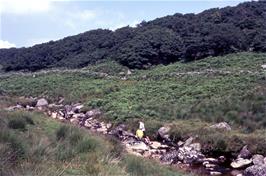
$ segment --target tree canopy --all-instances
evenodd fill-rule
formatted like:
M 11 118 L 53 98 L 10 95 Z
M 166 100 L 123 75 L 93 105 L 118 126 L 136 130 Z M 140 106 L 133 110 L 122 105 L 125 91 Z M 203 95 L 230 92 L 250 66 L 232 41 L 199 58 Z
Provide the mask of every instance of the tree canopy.
M 166 64 L 178 61 L 190 61 L 204 58 L 210 56 L 216 56 L 234 52 L 245 51 L 266 52 L 266 2 L 260 1 L 242 3 L 235 7 L 230 7 L 210 9 L 198 14 L 176 14 L 160 18 L 147 22 L 144 21 L 134 28 L 129 26 L 118 29 L 114 31 L 101 29 L 93 30 L 74 36 L 67 37 L 63 39 L 33 46 L 28 48 L 22 48 L 0 49 L 0 66 L 4 71 L 21 70 L 35 71 L 40 69 L 57 67 L 80 68 L 107 59 L 115 60 L 122 64 L 131 68 L 136 68 L 140 69 L 147 68 L 152 65 L 161 64 Z

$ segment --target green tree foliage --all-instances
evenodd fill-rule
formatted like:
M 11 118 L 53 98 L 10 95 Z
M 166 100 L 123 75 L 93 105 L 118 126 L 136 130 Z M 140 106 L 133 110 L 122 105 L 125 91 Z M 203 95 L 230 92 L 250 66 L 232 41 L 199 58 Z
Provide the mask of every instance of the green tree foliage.
M 266 52 L 266 1 L 250 2 L 242 3 L 235 7 L 227 7 L 220 9 L 210 9 L 198 14 L 176 14 L 157 19 L 148 22 L 142 21 L 135 29 L 129 26 L 118 29 L 115 31 L 99 29 L 90 31 L 74 36 L 69 37 L 59 40 L 37 45 L 27 48 L 22 48 L 0 49 L 0 64 L 4 71 L 21 70 L 26 70 L 35 71 L 41 69 L 56 67 L 79 68 L 107 59 L 116 60 L 122 64 L 131 68 L 146 68 L 151 65 L 160 64 L 166 64 L 180 60 L 189 61 L 204 58 L 208 56 L 215 56 L 242 51 L 247 51 Z

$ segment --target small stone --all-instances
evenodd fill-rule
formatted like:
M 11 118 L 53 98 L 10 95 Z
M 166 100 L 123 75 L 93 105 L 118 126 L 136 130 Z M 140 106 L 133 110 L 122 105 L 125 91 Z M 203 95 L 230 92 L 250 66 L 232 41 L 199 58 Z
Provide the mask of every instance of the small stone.
M 79 123 L 79 122 L 78 118 L 72 118 L 71 117 L 70 122 L 76 125 L 80 124 Z
M 194 143 L 189 145 L 191 146 L 189 147 L 192 147 L 192 149 L 197 151 L 201 151 L 201 144 L 199 143 Z
M 57 112 L 52 112 L 51 115 L 51 117 L 55 119 L 56 117 L 57 119 Z
M 191 143 L 192 145 L 192 143 L 194 139 L 193 137 L 190 137 L 185 141 L 184 146 L 189 146 Z
M 263 165 L 264 163 L 264 156 L 260 155 L 256 154 L 258 155 L 253 155 L 252 160 L 254 165 Z
M 212 128 L 226 131 L 230 131 L 231 129 L 231 128 L 229 124 L 225 122 L 220 122 L 222 123 L 218 123 L 210 126 L 210 128 Z
M 204 166 L 207 168 L 213 168 L 217 166 L 214 164 L 205 164 Z
M 184 142 L 182 141 L 178 141 L 177 145 L 180 147 L 183 146 Z
M 221 175 L 223 173 L 216 171 L 212 171 L 211 170 L 210 175 Z
M 239 158 L 237 159 L 231 163 L 231 167 L 237 169 L 238 168 L 242 168 L 247 166 L 251 164 L 252 162 L 252 160 L 248 159 Z
M 251 152 L 248 150 L 248 146 L 246 144 L 241 150 L 237 158 L 250 159 L 252 155 L 251 156 Z
M 106 125 L 107 129 L 109 129 L 113 126 L 112 125 L 111 123 L 107 123 Z

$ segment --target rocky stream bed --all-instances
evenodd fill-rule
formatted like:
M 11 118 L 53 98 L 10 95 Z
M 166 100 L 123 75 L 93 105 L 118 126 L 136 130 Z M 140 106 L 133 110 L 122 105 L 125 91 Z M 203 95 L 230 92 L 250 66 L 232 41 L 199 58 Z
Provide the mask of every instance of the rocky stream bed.
M 18 103 L 17 105 L 6 108 L 9 111 L 19 110 L 36 111 L 42 112 L 53 118 L 63 122 L 68 122 L 80 127 L 86 128 L 91 131 L 105 135 L 109 135 L 114 136 L 119 139 L 127 152 L 134 155 L 156 160 L 162 164 L 168 165 L 200 175 L 213 175 L 236 176 L 266 176 L 266 157 L 259 155 L 252 155 L 249 151 L 247 146 L 243 146 L 243 148 L 240 152 L 237 158 L 227 158 L 223 156 L 214 157 L 206 156 L 201 152 L 201 144 L 194 142 L 194 137 L 191 137 L 184 141 L 179 141 L 177 144 L 172 142 L 169 136 L 170 127 L 166 126 L 159 128 L 156 134 L 160 140 L 145 142 L 137 139 L 133 133 L 128 131 L 126 125 L 122 124 L 114 126 L 110 123 L 102 122 L 99 117 L 103 114 L 99 109 L 92 109 L 85 112 L 80 110 L 84 107 L 81 103 L 67 105 L 63 105 L 64 98 L 57 103 L 49 104 L 47 100 L 43 98 L 39 99 L 35 98 L 36 104 L 22 105 Z M 231 130 L 231 127 L 225 122 L 224 122 L 213 125 L 209 127 L 217 129 Z

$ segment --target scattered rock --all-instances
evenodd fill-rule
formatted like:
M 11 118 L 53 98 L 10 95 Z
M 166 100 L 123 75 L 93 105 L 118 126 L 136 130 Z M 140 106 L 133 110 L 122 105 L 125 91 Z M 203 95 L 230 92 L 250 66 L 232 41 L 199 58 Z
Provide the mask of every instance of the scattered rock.
M 204 158 L 203 161 L 205 162 L 214 163 L 218 163 L 219 162 L 218 159 L 212 158 Z
M 183 163 L 188 164 L 198 164 L 203 162 L 203 160 L 205 157 L 202 153 L 193 149 L 193 148 L 189 146 L 185 146 L 181 148 L 179 148 L 178 153 L 178 159 L 181 161 L 183 161 Z
M 185 141 L 184 146 L 189 146 L 191 143 L 192 145 L 192 143 L 194 139 L 193 137 L 190 137 Z
M 76 113 L 80 113 L 80 110 L 85 106 L 81 104 L 77 104 L 73 106 L 75 107 L 72 108 L 72 111 Z
M 216 171 L 212 171 L 211 170 L 210 175 L 221 175 L 223 173 Z
M 195 143 L 188 145 L 194 150 L 199 151 L 197 152 L 201 151 L 201 144 L 199 143 Z
M 112 126 L 112 124 L 111 123 L 107 123 L 106 126 L 109 130 Z
M 253 161 L 249 159 L 237 158 L 236 160 L 231 163 L 231 167 L 236 169 L 245 167 L 251 164 L 252 162 Z
M 220 122 L 222 123 L 218 123 L 210 126 L 210 128 L 212 128 L 226 131 L 230 131 L 231 129 L 231 128 L 229 124 L 225 122 Z
M 151 141 L 150 147 L 153 149 L 158 149 L 161 145 L 161 143 L 156 141 Z
M 163 127 L 159 128 L 159 129 L 157 133 L 158 137 L 158 138 L 164 141 L 170 141 L 169 135 L 170 129 L 170 127 Z
M 127 75 L 131 75 L 132 73 L 128 68 L 127 73 Z
M 254 165 L 247 168 L 245 170 L 243 175 L 246 176 L 266 176 L 266 164 L 262 165 Z
M 130 146 L 130 148 L 134 151 L 143 151 L 143 152 L 149 149 L 148 147 L 144 142 L 140 141 L 141 142 L 138 142 Z
M 258 155 L 254 155 L 252 158 L 253 164 L 256 165 L 262 165 L 266 164 L 265 162 L 264 164 L 264 156 L 260 155 L 256 154 Z
M 38 100 L 36 106 L 36 107 L 40 107 L 47 106 L 48 105 L 48 101 L 46 99 L 42 98 Z
M 178 141 L 177 145 L 180 147 L 184 145 L 184 142 L 182 141 Z
M 57 117 L 57 112 L 52 112 L 51 115 L 52 118 L 56 119 Z
M 174 150 L 169 152 L 168 152 L 161 156 L 160 160 L 165 163 L 172 164 L 176 163 L 178 160 L 178 151 Z
M 86 117 L 86 115 L 82 113 L 76 113 L 78 114 L 73 114 L 72 116 L 73 118 L 82 119 Z
M 240 173 L 242 176 L 242 171 L 237 170 L 233 170 L 229 173 L 233 176 L 240 176 Z
M 79 119 L 77 118 L 72 118 L 71 117 L 70 122 L 76 125 L 80 124 L 79 123 Z
M 248 150 L 248 146 L 246 144 L 241 150 L 237 158 L 250 159 L 252 155 L 251 156 L 251 152 Z
M 87 112 L 86 111 L 86 116 L 89 117 L 96 117 L 100 115 L 101 115 L 101 111 L 98 109 L 94 109 L 92 110 L 91 110 Z

